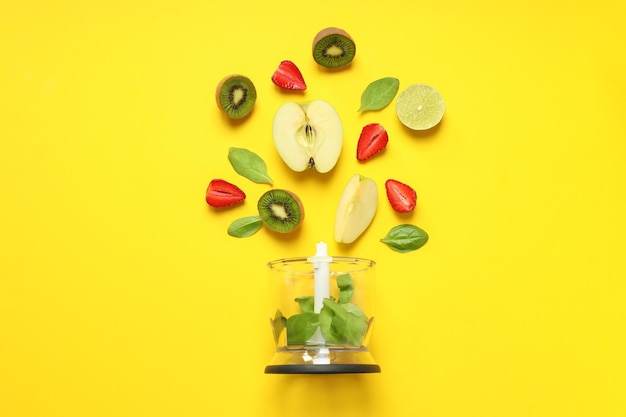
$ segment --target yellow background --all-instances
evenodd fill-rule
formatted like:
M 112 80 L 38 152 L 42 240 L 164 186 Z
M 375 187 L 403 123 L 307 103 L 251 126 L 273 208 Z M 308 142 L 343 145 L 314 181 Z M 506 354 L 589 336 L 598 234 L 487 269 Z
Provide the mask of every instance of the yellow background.
M 315 2 L 109 1 L 26 1 L 4 3 L 0 20 L 0 416 L 289 416 L 626 416 L 625 198 L 626 117 L 625 2 L 599 1 L 591 4 L 537 1 L 424 2 L 324 1 Z M 267 260 L 310 254 L 319 240 L 328 241 L 331 254 L 360 256 L 377 260 L 376 321 L 371 350 L 383 373 L 367 375 L 305 376 L 266 375 L 263 371 L 274 351 L 266 312 Z M 337 108 L 345 127 L 344 149 L 337 167 L 328 175 L 291 173 L 278 157 L 271 138 L 271 118 L 281 102 L 325 98 Z M 262 230 L 246 240 L 228 237 L 225 228 L 236 218 L 255 214 L 256 199 L 271 186 L 253 183 L 233 172 L 226 158 L 230 146 L 250 148 L 264 158 L 277 187 L 294 190 L 305 203 L 306 219 L 300 233 L 284 238 Z M 369 81 L 395 75 L 402 84 L 427 83 L 439 90 L 447 104 L 443 122 L 429 133 L 411 133 L 398 123 L 393 104 L 379 112 L 357 113 L 361 93 Z M 376 179 L 381 203 L 371 228 L 354 244 L 345 248 L 332 242 L 334 208 L 344 184 L 354 172 Z M 355 39 L 358 53 L 350 68 L 337 72 L 323 71 L 311 60 L 310 46 L 315 33 L 326 26 L 343 26 Z M 213 93 L 220 78 L 240 72 L 254 80 L 259 95 L 253 114 L 242 123 L 229 123 L 217 110 Z M 431 240 L 419 251 L 398 255 L 378 241 L 392 226 L 407 222 L 427 230 Z M 228 210 L 211 210 L 203 200 L 209 180 L 220 177 L 236 183 L 249 195 L 244 204 Z M 363 124 L 383 123 L 391 138 L 386 150 L 363 165 L 353 155 Z M 410 215 L 396 215 L 386 202 L 383 181 L 390 177 L 412 184 L 419 194 L 418 208 Z M 309 84 L 305 94 L 280 92 L 269 79 L 282 59 L 294 60 Z

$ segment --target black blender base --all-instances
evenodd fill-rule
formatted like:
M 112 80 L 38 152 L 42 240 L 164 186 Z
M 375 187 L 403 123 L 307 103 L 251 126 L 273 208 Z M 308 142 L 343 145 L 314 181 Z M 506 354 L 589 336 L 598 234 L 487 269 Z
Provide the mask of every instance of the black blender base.
M 361 373 L 380 373 L 381 371 L 380 366 L 375 364 L 294 364 L 292 365 L 270 365 L 266 366 L 265 371 L 266 374 L 338 374 Z

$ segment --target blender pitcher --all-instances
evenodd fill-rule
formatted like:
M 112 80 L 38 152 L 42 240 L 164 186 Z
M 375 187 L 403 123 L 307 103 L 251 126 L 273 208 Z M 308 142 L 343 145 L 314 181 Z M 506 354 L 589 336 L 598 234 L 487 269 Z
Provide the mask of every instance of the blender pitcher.
M 276 348 L 275 353 L 264 373 L 283 374 L 342 373 L 380 373 L 380 367 L 375 362 L 368 348 L 374 321 L 374 260 L 354 257 L 327 256 L 325 243 L 319 242 L 315 256 L 278 259 L 268 263 L 270 279 L 270 326 Z

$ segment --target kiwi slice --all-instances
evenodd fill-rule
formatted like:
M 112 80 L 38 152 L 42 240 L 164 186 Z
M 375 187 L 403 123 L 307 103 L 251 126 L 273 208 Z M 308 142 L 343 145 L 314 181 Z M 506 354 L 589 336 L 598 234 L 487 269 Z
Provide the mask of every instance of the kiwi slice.
M 257 97 L 255 86 L 249 78 L 242 75 L 234 74 L 224 78 L 218 83 L 216 91 L 216 99 L 218 107 L 229 117 L 233 119 L 240 119 L 248 115 L 252 110 Z
M 327 68 L 339 68 L 348 65 L 354 59 L 356 52 L 356 46 L 353 40 L 347 32 L 342 29 L 334 27 L 329 27 L 320 31 L 314 38 L 312 50 L 314 60 L 320 65 Z
M 264 193 L 260 198 L 258 202 L 258 212 L 264 224 L 273 231 L 284 233 L 292 232 L 300 226 L 304 218 L 304 209 L 299 197 L 290 191 L 282 189 L 273 189 Z

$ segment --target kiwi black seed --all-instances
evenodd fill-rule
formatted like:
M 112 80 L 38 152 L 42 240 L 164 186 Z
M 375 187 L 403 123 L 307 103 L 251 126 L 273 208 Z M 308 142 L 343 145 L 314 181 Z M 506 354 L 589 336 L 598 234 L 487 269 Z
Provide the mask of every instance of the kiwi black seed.
M 354 41 L 346 31 L 342 29 L 334 27 L 329 27 L 320 31 L 314 38 L 312 50 L 314 60 L 320 65 L 324 67 L 333 69 L 342 67 L 347 65 L 354 59 L 356 52 L 356 46 Z
M 270 229 L 277 232 L 284 233 L 292 232 L 300 226 L 304 219 L 304 209 L 301 201 L 297 195 L 290 191 L 282 189 L 271 189 L 264 193 L 260 198 L 258 202 L 258 212 L 264 224 Z
M 233 119 L 240 119 L 246 116 L 252 111 L 257 95 L 255 87 L 251 80 L 247 77 L 242 75 L 234 74 L 224 78 L 218 83 L 216 91 L 216 99 L 218 107 L 229 117 Z

